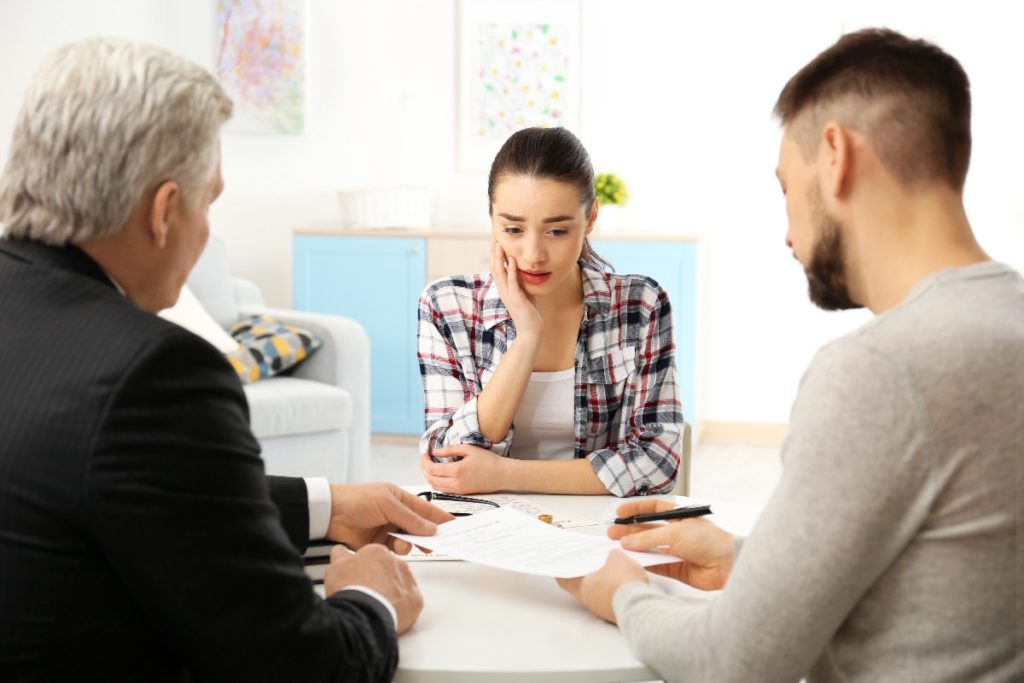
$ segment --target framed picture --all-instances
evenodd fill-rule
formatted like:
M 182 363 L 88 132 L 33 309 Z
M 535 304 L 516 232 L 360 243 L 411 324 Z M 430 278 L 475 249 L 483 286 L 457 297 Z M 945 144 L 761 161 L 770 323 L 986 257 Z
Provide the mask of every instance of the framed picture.
M 302 133 L 304 128 L 305 51 L 304 46 L 305 0 L 217 0 L 216 19 L 216 73 L 235 106 L 233 116 L 226 129 L 235 132 L 278 133 L 293 134 Z
M 580 0 L 459 0 L 457 26 L 458 53 L 457 164 L 461 171 L 487 170 L 501 144 L 515 131 L 532 126 L 563 126 L 575 131 L 578 122 L 580 94 Z

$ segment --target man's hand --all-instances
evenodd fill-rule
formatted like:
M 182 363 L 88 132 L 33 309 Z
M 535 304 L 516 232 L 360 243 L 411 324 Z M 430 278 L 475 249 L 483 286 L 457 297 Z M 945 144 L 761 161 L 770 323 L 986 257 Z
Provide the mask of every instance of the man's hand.
M 623 548 L 636 551 L 661 551 L 683 558 L 683 562 L 651 566 L 648 570 L 683 582 L 703 590 L 717 590 L 724 586 L 732 568 L 734 548 L 733 536 L 707 520 L 693 518 L 664 524 L 626 525 L 614 525 L 608 529 L 609 538 L 621 540 Z M 673 509 L 677 506 L 672 501 L 659 499 L 646 499 L 627 503 L 617 508 L 617 516 L 622 517 Z
M 367 483 L 363 484 L 331 484 L 331 515 L 326 538 L 356 548 L 372 543 L 385 544 L 402 554 L 409 552 L 410 545 L 389 535 L 393 531 L 400 531 L 415 535 L 433 535 L 436 530 L 436 525 L 454 519 L 449 513 L 392 484 L 382 483 Z
M 415 622 L 423 608 L 423 600 L 414 577 L 405 562 L 398 559 L 382 545 L 371 544 L 354 553 L 339 545 L 332 549 L 331 562 L 325 573 L 324 581 L 325 593 L 328 596 L 349 586 L 358 585 L 372 589 L 383 596 L 392 604 L 397 614 L 397 633 L 401 634 L 408 630 Z
M 558 584 L 583 604 L 592 614 L 611 623 L 617 623 L 612 605 L 614 596 L 619 587 L 627 583 L 636 582 L 649 583 L 645 570 L 620 550 L 614 550 L 609 555 L 604 566 L 596 572 L 581 578 L 557 579 Z
M 433 450 L 434 457 L 458 459 L 450 462 L 434 463 L 430 455 L 424 454 L 421 459 L 421 470 L 432 487 L 439 492 L 458 494 L 476 494 L 489 493 L 509 488 L 509 460 L 483 448 L 466 444 L 455 444 Z

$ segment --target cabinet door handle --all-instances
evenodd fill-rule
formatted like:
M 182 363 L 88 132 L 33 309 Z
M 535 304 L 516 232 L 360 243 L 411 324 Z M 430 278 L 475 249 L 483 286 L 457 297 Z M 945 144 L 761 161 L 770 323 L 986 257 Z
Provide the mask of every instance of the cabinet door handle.
M 415 247 L 411 248 L 409 253 L 412 255 L 419 255 L 420 253 L 420 248 L 418 247 Z

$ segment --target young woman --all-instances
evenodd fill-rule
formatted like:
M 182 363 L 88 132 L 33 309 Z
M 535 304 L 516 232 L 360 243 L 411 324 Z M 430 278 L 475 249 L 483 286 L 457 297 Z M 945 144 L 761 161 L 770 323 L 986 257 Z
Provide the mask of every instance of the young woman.
M 678 474 L 683 420 L 676 384 L 670 306 L 665 292 L 649 277 L 612 274 L 587 241 L 598 213 L 593 170 L 588 154 L 574 134 L 560 128 L 528 128 L 511 136 L 492 163 L 488 184 L 493 239 L 489 274 L 450 277 L 428 285 L 419 303 L 418 354 L 424 388 L 426 431 L 421 440 L 422 469 L 432 487 L 446 493 L 481 493 L 503 490 L 628 496 L 670 492 Z

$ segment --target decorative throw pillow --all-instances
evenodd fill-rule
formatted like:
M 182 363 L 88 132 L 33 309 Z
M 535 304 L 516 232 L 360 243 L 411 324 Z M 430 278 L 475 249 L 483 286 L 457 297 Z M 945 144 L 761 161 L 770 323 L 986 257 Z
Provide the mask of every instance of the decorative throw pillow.
M 322 341 L 311 332 L 291 325 L 278 322 L 267 316 L 257 315 L 243 319 L 231 327 L 229 334 L 240 343 L 240 349 L 225 354 L 243 383 L 250 383 L 282 373 L 305 359 L 322 346 Z

